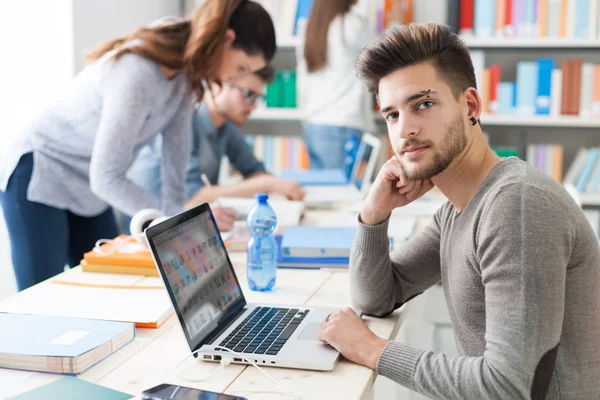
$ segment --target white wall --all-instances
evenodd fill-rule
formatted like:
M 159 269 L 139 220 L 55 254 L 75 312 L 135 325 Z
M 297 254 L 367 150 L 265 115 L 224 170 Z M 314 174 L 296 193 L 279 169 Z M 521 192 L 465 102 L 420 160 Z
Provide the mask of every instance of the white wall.
M 10 140 L 19 134 L 25 124 L 52 100 L 73 75 L 72 22 L 72 13 L 71 0 L 30 0 L 28 1 L 0 1 L 0 15 L 2 19 L 0 26 L 0 47 L 2 51 L 2 59 L 0 74 L 0 150 L 7 150 Z M 16 285 L 10 259 L 9 243 L 5 225 L 0 215 L 0 299 L 16 291 Z
M 180 8 L 181 4 L 180 0 L 73 0 L 74 29 L 73 42 L 74 56 L 74 72 L 78 72 L 84 67 L 84 54 L 92 49 L 101 41 L 129 33 L 137 28 L 163 16 L 174 15 L 179 16 L 181 13 Z

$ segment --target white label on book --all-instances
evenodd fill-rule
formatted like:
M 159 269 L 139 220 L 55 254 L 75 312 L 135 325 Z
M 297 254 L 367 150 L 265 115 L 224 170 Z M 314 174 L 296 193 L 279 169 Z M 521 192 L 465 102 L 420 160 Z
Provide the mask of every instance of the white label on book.
M 77 330 L 70 330 L 57 337 L 50 342 L 50 344 L 63 345 L 71 345 L 80 340 L 86 336 L 90 333 L 89 331 Z

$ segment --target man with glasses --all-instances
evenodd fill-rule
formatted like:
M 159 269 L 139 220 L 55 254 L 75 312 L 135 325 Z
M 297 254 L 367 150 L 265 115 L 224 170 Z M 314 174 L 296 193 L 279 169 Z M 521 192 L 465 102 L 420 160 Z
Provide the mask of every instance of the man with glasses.
M 273 81 L 274 71 L 268 66 L 261 70 L 245 76 L 235 82 L 224 82 L 221 86 L 214 84 L 206 92 L 203 101 L 197 105 L 193 118 L 193 144 L 187 171 L 186 188 L 187 208 L 205 202 L 211 202 L 220 197 L 250 197 L 259 192 L 278 193 L 292 200 L 303 200 L 305 192 L 297 182 L 278 178 L 267 174 L 264 165 L 254 155 L 239 127 L 246 122 L 259 101 L 264 97 L 265 85 Z M 142 148 L 130 170 L 130 179 L 139 186 L 159 196 L 162 184 L 160 167 L 162 150 L 162 138 L 160 134 L 154 142 Z M 233 167 L 240 172 L 244 180 L 231 185 L 218 185 L 218 180 L 222 156 L 227 156 Z M 217 208 L 213 210 L 220 229 L 225 232 L 233 226 L 235 215 L 232 211 Z M 123 231 L 127 232 L 130 219 L 119 215 L 119 221 Z M 211 184 L 206 185 L 205 179 Z

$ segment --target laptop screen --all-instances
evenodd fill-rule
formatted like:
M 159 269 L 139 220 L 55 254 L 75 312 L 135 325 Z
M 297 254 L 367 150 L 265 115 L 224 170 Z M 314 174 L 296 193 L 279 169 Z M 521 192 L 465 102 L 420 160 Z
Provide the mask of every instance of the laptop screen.
M 354 184 L 359 191 L 360 191 L 363 185 L 367 169 L 373 150 L 373 146 L 365 141 L 362 141 L 355 160 L 355 165 L 353 165 L 353 170 Z
M 195 211 L 191 210 L 173 219 L 182 218 L 170 228 L 153 236 L 149 233 L 162 224 L 146 231 L 162 276 L 191 348 L 194 349 L 217 328 L 219 321 L 245 304 L 242 292 L 213 217 L 208 206 L 204 204 L 201 208 L 207 211 L 186 218 L 186 214 Z

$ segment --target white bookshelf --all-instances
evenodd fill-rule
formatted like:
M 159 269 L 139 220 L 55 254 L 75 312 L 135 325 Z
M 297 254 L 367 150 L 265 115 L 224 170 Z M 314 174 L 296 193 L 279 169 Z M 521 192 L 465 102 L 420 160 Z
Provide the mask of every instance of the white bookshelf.
M 299 45 L 300 41 L 299 37 L 295 36 L 278 36 L 277 39 L 277 44 L 278 48 L 283 49 L 293 49 L 297 46 Z
M 521 48 L 530 49 L 563 49 L 600 48 L 600 39 L 563 38 L 561 37 L 494 37 L 484 38 L 468 36 L 461 37 L 469 48 L 486 48 L 490 49 L 497 48 L 517 49 Z
M 470 36 L 461 36 L 467 46 L 474 49 L 565 49 L 600 49 L 600 39 L 563 38 L 561 37 L 493 37 L 485 38 Z M 277 38 L 277 44 L 280 49 L 294 49 L 300 42 L 299 38 L 295 36 L 285 36 Z
M 596 194 L 585 193 L 581 193 L 579 194 L 583 206 L 600 206 L 600 195 Z
M 600 119 L 596 119 L 582 118 L 578 116 L 561 116 L 557 117 L 537 116 L 526 117 L 502 115 L 482 115 L 480 118 L 483 126 L 506 126 L 529 127 L 559 127 L 582 128 L 600 128 Z M 257 121 L 300 121 L 303 115 L 299 109 L 287 108 L 262 108 L 257 110 L 251 115 L 251 119 Z M 375 120 L 380 123 L 384 122 L 379 114 L 375 114 Z

